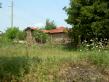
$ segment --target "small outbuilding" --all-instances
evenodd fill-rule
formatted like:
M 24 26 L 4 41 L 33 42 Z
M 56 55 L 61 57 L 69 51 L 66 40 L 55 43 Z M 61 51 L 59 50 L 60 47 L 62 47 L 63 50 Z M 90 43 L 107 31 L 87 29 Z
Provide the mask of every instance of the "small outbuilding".
M 67 32 L 68 32 L 68 29 L 62 26 L 60 27 L 55 28 L 57 29 L 47 30 L 41 30 L 43 32 L 47 34 L 48 34 L 49 38 L 50 36 L 50 41 L 48 42 L 51 42 L 53 44 L 63 44 L 68 43 L 69 39 Z M 36 43 L 35 39 L 32 35 L 32 32 L 35 30 L 39 30 L 38 28 L 34 27 L 28 27 L 25 29 L 27 36 L 26 37 L 27 41 L 29 44 L 33 44 Z

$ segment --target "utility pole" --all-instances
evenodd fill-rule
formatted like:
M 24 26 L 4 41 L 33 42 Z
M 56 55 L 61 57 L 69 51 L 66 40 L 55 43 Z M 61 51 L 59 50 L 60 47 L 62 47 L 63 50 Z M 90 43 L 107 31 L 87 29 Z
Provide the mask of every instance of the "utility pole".
M 0 1 L 0 8 L 2 8 L 2 3 Z
M 11 23 L 11 27 L 13 27 L 13 0 L 11 0 L 11 7 L 10 5 L 11 9 L 11 21 L 10 19 Z

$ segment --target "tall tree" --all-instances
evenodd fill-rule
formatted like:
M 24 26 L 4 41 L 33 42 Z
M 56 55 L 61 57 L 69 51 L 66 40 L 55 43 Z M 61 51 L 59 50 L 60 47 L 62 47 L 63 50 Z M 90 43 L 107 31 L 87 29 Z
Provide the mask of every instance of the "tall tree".
M 46 21 L 45 29 L 48 30 L 55 29 L 56 27 L 55 23 L 53 22 L 55 21 L 50 21 L 48 18 Z
M 64 8 L 67 13 L 68 17 L 66 20 L 67 23 L 71 25 L 72 25 L 73 29 L 71 38 L 72 37 L 75 37 L 72 35 L 81 36 L 82 41 L 83 40 L 86 39 L 88 40 L 96 38 L 97 38 L 101 39 L 100 38 L 104 39 L 105 38 L 109 39 L 109 26 L 108 28 L 109 24 L 109 0 L 70 0 L 70 4 L 69 7 L 66 7 Z

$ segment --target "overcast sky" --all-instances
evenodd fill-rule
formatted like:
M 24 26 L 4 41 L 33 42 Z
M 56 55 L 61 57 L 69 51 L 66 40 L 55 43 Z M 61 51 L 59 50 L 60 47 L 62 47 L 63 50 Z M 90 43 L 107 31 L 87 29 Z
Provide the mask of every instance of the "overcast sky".
M 27 27 L 28 26 L 37 26 L 41 27 L 44 26 L 45 22 L 45 21 L 47 18 L 51 20 L 54 20 L 57 26 L 68 26 L 66 22 L 64 21 L 67 16 L 66 15 L 65 10 L 64 12 L 63 7 L 68 6 L 69 2 L 69 0 L 14 0 L 14 26 L 20 27 L 20 29 L 23 29 Z M 5 29 L 10 26 L 10 7 L 9 7 L 11 3 L 10 1 L 12 0 L 0 0 L 1 3 L 2 1 L 2 8 L 0 10 L 0 30 L 5 31 L 3 30 L 7 30 Z

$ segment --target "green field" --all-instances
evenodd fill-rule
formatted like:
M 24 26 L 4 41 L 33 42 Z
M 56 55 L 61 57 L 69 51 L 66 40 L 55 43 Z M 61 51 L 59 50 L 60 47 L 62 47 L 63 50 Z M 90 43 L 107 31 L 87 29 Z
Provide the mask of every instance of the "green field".
M 25 45 L 20 45 L 12 44 L 14 45 L 2 46 L 0 48 L 0 82 L 94 82 L 109 82 L 109 68 L 108 70 L 109 62 L 109 53 L 108 49 L 106 50 L 91 50 L 85 51 L 87 50 L 80 51 L 79 49 L 77 50 L 69 50 L 65 49 L 61 46 L 46 46 L 48 45 L 34 46 L 28 47 Z M 87 79 L 86 77 L 87 75 Z

